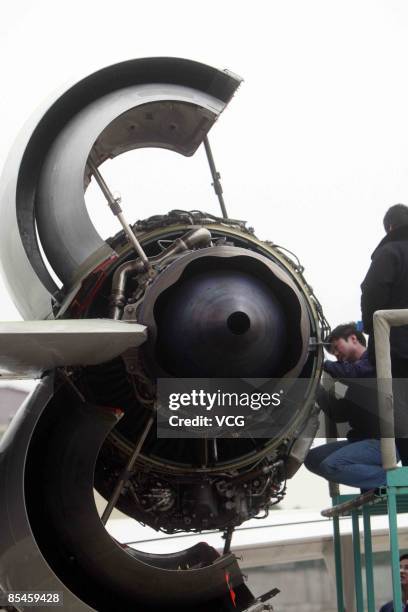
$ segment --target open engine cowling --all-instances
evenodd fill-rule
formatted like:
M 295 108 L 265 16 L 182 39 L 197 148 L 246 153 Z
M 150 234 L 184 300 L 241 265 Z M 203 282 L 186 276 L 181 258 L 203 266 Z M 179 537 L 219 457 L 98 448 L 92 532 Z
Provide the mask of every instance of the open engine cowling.
M 26 323 L 0 327 L 0 369 L 5 376 L 42 376 L 39 386 L 19 412 L 0 444 L 0 489 L 6 504 L 0 506 L 0 584 L 3 589 L 36 590 L 47 588 L 64 592 L 66 610 L 182 610 L 232 610 L 231 587 L 237 594 L 237 609 L 244 610 L 252 601 L 234 557 L 226 550 L 222 556 L 203 543 L 181 552 L 152 556 L 121 545 L 108 534 L 94 504 L 93 488 L 131 518 L 167 533 L 216 529 L 228 532 L 248 519 L 264 514 L 284 496 L 285 484 L 301 464 L 317 428 L 314 395 L 320 374 L 322 357 L 321 336 L 327 324 L 298 261 L 279 246 L 258 239 L 244 222 L 204 212 L 178 210 L 141 220 L 104 242 L 95 229 L 85 208 L 84 191 L 104 160 L 138 147 L 162 147 L 190 157 L 206 139 L 208 133 L 240 83 L 238 76 L 194 62 L 170 58 L 150 58 L 113 65 L 80 81 L 60 96 L 19 140 L 3 173 L 1 201 L 4 223 L 0 246 L 3 270 L 11 292 Z M 159 439 L 154 423 L 159 378 L 306 379 L 301 402 L 281 413 L 269 438 Z M 144 254 L 145 262 L 129 239 L 130 231 Z M 48 265 L 61 280 L 62 288 L 54 283 Z M 25 350 L 22 333 L 28 346 L 40 346 L 41 350 Z M 115 491 L 122 477 L 123 483 L 115 500 Z

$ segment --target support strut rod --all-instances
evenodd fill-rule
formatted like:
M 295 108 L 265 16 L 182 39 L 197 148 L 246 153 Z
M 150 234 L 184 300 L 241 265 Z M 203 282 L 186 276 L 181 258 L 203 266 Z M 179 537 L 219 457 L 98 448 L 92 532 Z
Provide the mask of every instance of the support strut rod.
M 217 196 L 219 201 L 223 217 L 228 218 L 223 196 L 223 191 L 220 179 L 221 178 L 220 174 L 216 169 L 209 141 L 206 135 L 203 141 L 209 165 L 213 181 L 212 185 Z
M 121 474 L 116 484 L 112 495 L 101 516 L 101 522 L 105 525 L 111 514 L 125 485 L 132 474 L 132 471 L 136 460 L 140 453 L 147 436 L 155 420 L 155 412 L 150 417 L 135 447 L 133 452 Z
M 223 552 L 223 555 L 228 554 L 229 554 L 231 546 L 232 537 L 234 532 L 235 527 L 229 527 L 224 531 L 223 538 L 225 540 Z
M 124 216 L 120 205 L 121 199 L 120 197 L 114 197 L 96 165 L 90 157 L 87 162 L 97 183 L 106 199 L 109 206 L 112 212 L 118 219 L 121 224 L 128 239 L 136 251 L 144 265 L 145 269 L 149 269 L 150 265 L 148 258 L 139 242 Z

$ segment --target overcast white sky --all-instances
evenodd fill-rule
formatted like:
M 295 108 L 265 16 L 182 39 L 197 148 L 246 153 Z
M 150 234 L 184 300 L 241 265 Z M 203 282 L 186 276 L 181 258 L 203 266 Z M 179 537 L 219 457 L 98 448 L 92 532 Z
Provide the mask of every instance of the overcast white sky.
M 383 234 L 382 217 L 389 204 L 408 201 L 408 3 L 403 0 L 327 0 L 190 2 L 182 0 L 153 2 L 89 0 L 65 3 L 48 0 L 3 2 L 0 9 L 0 69 L 3 91 L 0 100 L 0 164 L 4 161 L 12 141 L 27 118 L 54 91 L 77 77 L 116 61 L 142 56 L 167 55 L 186 57 L 232 70 L 246 79 L 210 135 L 216 162 L 221 172 L 229 215 L 247 219 L 261 237 L 268 238 L 295 251 L 305 266 L 307 279 L 320 299 L 332 325 L 359 317 L 359 285 L 369 264 L 370 254 Z M 129 220 L 176 207 L 205 208 L 212 212 L 218 211 L 202 151 L 190 160 L 169 152 L 148 150 L 129 154 L 127 159 L 116 159 L 105 171 L 113 188 L 122 192 Z M 103 200 L 91 198 L 91 211 L 104 234 L 117 231 Z M 18 317 L 3 288 L 0 299 L 0 317 L 6 320 Z
M 185 57 L 232 70 L 246 79 L 210 134 L 216 165 L 221 172 L 226 202 L 230 216 L 247 219 L 261 238 L 267 238 L 296 252 L 306 269 L 306 278 L 315 290 L 332 325 L 360 317 L 359 286 L 369 264 L 371 252 L 383 235 L 382 218 L 387 207 L 397 202 L 408 203 L 408 3 L 404 0 L 273 0 L 252 2 L 211 0 L 200 3 L 182 0 L 145 2 L 121 0 L 94 0 L 63 2 L 48 0 L 16 0 L 0 4 L 0 69 L 2 94 L 0 98 L 0 162 L 1 166 L 18 131 L 33 111 L 63 85 L 106 65 L 130 58 L 163 55 Z M 129 221 L 176 207 L 219 212 L 201 150 L 191 160 L 165 151 L 137 151 L 107 163 L 104 171 L 112 188 L 121 191 Z M 118 229 L 95 190 L 90 190 L 89 206 L 96 223 L 104 235 L 116 233 Z M 10 320 L 20 318 L 0 280 L 0 319 Z

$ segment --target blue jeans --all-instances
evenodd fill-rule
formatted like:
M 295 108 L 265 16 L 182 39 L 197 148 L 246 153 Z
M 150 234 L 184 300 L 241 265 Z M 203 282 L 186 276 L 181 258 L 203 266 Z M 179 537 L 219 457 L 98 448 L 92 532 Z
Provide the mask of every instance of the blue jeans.
M 326 444 L 312 449 L 306 457 L 304 464 L 310 471 L 332 482 L 360 488 L 366 490 L 386 486 L 386 474 L 382 466 L 382 462 L 380 446 L 380 441 L 376 439 L 367 439 L 354 442 L 344 441 L 339 441 Z

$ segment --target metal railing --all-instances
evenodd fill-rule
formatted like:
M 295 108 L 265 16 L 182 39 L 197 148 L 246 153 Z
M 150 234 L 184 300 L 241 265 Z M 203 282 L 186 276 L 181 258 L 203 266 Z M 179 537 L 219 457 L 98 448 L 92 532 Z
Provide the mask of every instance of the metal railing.
M 353 522 L 354 587 L 357 612 L 364 611 L 360 542 L 359 513 L 363 515 L 367 597 L 367 612 L 375 612 L 373 564 L 372 554 L 370 517 L 375 507 L 382 499 L 386 499 L 384 510 L 388 513 L 394 611 L 401 608 L 401 590 L 399 564 L 398 527 L 397 517 L 399 508 L 406 510 L 404 501 L 401 497 L 397 507 L 397 496 L 408 496 L 408 467 L 398 468 L 395 439 L 393 386 L 390 339 L 391 327 L 408 325 L 408 308 L 397 310 L 380 310 L 375 312 L 373 319 L 377 377 L 378 407 L 379 407 L 381 458 L 383 467 L 386 472 L 386 487 L 379 493 L 352 497 L 350 496 L 332 495 L 334 506 L 328 511 L 323 511 L 325 516 L 331 515 L 333 519 L 337 598 L 338 612 L 344 612 L 343 584 L 339 516 L 350 515 Z

